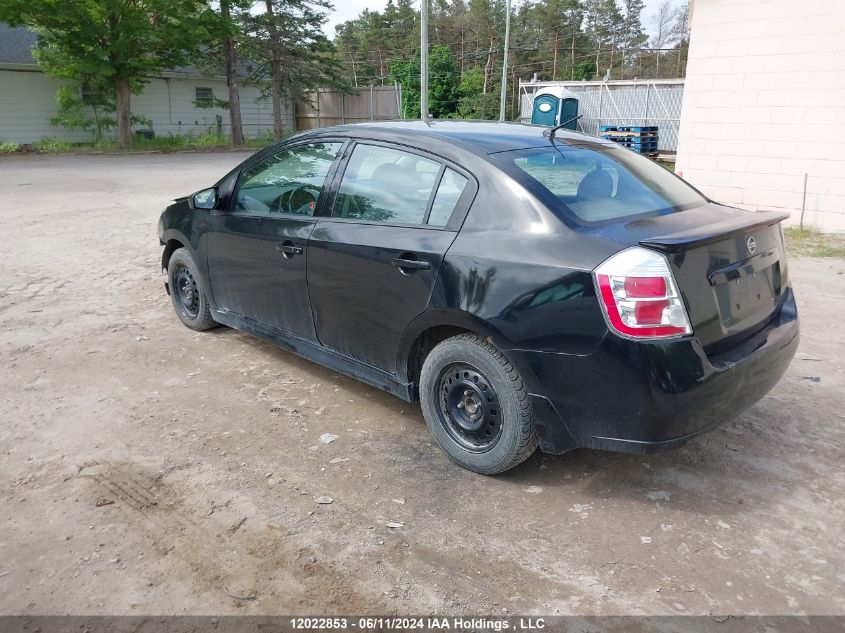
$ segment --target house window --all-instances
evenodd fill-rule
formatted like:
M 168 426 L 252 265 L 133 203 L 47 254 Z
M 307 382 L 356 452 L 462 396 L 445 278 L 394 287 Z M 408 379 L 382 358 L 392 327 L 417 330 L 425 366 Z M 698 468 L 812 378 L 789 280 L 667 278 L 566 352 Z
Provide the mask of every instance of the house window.
M 80 96 L 83 103 L 88 104 L 92 104 L 96 99 L 96 94 L 94 90 L 87 84 L 82 84 L 80 87 Z
M 204 108 L 205 107 L 212 107 L 214 102 L 213 92 L 212 88 L 198 87 L 195 90 L 195 103 L 196 107 Z

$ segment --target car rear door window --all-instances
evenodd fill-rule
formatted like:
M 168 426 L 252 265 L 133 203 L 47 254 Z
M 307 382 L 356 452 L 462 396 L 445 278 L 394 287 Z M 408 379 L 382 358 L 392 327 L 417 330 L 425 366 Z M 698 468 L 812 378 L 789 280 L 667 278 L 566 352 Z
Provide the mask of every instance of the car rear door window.
M 450 168 L 445 168 L 444 172 L 442 177 L 429 214 L 427 224 L 434 226 L 446 226 L 456 206 L 468 183 L 468 179 Z
M 441 167 L 440 163 L 412 153 L 381 146 L 360 144 L 355 147 L 344 173 L 331 217 L 395 224 L 424 224 L 430 198 Z
M 342 144 L 336 143 L 315 143 L 299 145 L 274 154 L 249 167 L 240 176 L 233 211 L 261 214 L 286 214 L 310 216 L 314 215 L 321 188 Z

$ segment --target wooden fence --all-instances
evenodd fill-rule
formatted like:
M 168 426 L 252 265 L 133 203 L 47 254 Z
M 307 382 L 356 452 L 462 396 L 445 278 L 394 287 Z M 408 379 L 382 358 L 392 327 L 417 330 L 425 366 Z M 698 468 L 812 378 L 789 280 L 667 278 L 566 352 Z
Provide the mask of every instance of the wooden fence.
M 308 94 L 296 102 L 296 127 L 298 131 L 343 124 L 379 120 L 399 119 L 399 90 L 393 86 L 370 86 L 359 88 L 357 93 L 347 94 L 334 90 L 321 90 Z

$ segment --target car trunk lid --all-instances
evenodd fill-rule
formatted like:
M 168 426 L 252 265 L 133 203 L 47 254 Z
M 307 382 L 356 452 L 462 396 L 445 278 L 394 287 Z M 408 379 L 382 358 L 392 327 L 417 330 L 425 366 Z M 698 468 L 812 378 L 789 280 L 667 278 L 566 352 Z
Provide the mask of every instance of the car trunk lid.
M 768 322 L 780 303 L 787 282 L 785 252 L 779 223 L 789 215 L 779 212 L 750 212 L 711 203 L 681 212 L 589 229 L 593 233 L 631 245 L 637 245 L 660 251 L 666 255 L 685 303 L 694 332 L 708 353 L 717 353 L 726 347 L 751 335 Z

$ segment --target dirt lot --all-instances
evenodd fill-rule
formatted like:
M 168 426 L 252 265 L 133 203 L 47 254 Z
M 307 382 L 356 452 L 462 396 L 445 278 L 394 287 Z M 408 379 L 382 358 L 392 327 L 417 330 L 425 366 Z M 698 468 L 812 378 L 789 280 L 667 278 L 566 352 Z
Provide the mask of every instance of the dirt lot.
M 232 330 L 193 333 L 176 320 L 160 280 L 156 221 L 167 200 L 210 183 L 245 155 L 223 154 L 0 158 L 0 567 L 0 614 L 159 614 L 388 613 L 699 614 L 845 614 L 845 339 L 840 328 L 845 297 L 845 260 L 795 259 L 791 268 L 803 319 L 802 349 L 784 379 L 766 399 L 728 425 L 672 453 L 648 457 L 580 451 L 557 457 L 538 454 L 513 472 L 492 479 L 454 467 L 431 442 L 418 408 Z M 326 432 L 340 436 L 327 446 L 317 439 Z M 314 503 L 322 494 L 333 498 L 332 505 Z

